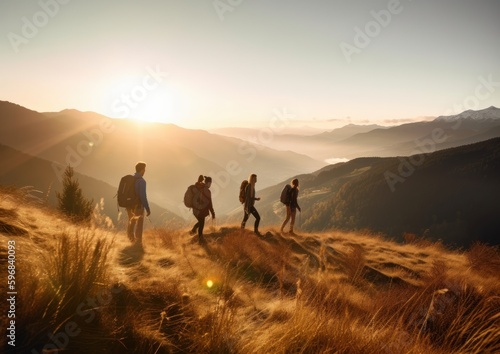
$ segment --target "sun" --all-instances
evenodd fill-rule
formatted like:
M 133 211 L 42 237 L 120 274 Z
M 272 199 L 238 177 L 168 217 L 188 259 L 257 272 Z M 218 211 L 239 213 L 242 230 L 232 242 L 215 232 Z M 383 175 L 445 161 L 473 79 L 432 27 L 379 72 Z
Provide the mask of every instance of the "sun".
M 132 77 L 123 77 L 114 82 L 110 86 L 106 96 L 110 98 L 106 101 L 112 103 L 107 107 L 111 109 L 111 116 L 119 118 L 125 118 L 133 120 L 137 122 L 154 122 L 180 124 L 188 109 L 187 100 L 183 99 L 178 90 L 171 84 L 167 82 L 163 83 L 155 83 L 150 80 L 143 83 L 139 83 Z
M 137 103 L 136 107 L 132 109 L 130 114 L 131 118 L 144 122 L 148 121 L 166 123 L 177 123 L 177 119 L 174 110 L 175 104 L 172 91 L 166 89 L 159 88 L 154 91 L 149 92 L 143 101 Z

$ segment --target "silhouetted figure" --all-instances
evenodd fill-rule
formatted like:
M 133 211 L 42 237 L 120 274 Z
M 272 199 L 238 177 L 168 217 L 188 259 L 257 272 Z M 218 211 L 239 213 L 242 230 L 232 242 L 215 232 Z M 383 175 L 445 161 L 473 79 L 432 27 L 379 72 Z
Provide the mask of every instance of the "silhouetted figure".
M 143 177 L 146 169 L 146 165 L 144 162 L 140 162 L 135 165 L 136 173 L 134 174 L 135 180 L 135 192 L 137 197 L 137 201 L 133 207 L 126 208 L 129 220 L 127 231 L 129 239 L 138 246 L 142 246 L 142 239 L 144 219 L 145 210 L 147 216 L 151 215 L 146 193 L 146 182 Z
M 257 181 L 257 174 L 251 174 L 248 180 L 248 184 L 245 189 L 244 215 L 241 225 L 241 229 L 244 229 L 247 221 L 251 213 L 255 217 L 254 230 L 255 234 L 261 235 L 258 229 L 260 221 L 260 216 L 254 205 L 255 201 L 259 201 L 261 199 L 255 197 L 255 185 Z
M 215 219 L 215 214 L 212 201 L 210 188 L 212 183 L 211 177 L 205 176 L 200 175 L 197 182 L 195 183 L 196 191 L 193 202 L 193 213 L 197 220 L 197 223 L 192 227 L 191 234 L 195 235 L 198 231 L 198 240 L 199 244 L 207 242 L 204 238 L 203 233 L 205 222 L 205 218 L 210 214 L 212 215 L 212 219 Z
M 291 218 L 290 224 L 290 228 L 289 233 L 294 234 L 294 227 L 297 208 L 301 213 L 301 209 L 299 205 L 297 200 L 299 191 L 299 183 L 298 179 L 293 179 L 291 182 L 291 187 L 289 191 L 290 195 L 288 199 L 289 200 L 286 204 L 286 217 L 281 227 L 281 232 L 283 232 L 286 225 Z

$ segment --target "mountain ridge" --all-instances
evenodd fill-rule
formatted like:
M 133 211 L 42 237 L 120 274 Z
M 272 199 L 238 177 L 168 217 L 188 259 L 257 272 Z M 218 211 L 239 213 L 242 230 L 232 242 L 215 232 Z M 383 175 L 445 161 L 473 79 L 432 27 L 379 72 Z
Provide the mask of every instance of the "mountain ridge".
M 308 232 L 332 229 L 355 230 L 367 229 L 385 234 L 400 241 L 405 233 L 424 235 L 434 240 L 441 239 L 445 244 L 465 247 L 476 241 L 498 244 L 496 232 L 500 227 L 500 222 L 493 211 L 497 204 L 496 196 L 500 195 L 500 137 L 472 144 L 409 156 L 360 158 L 322 168 L 314 173 L 295 176 L 300 182 L 299 203 L 303 210 L 298 221 L 299 227 Z M 256 206 L 261 214 L 264 225 L 268 222 L 277 226 L 284 218 L 284 209 L 278 199 L 282 186 L 290 180 L 258 191 L 263 200 Z M 236 213 L 228 219 L 235 222 L 238 217 Z
M 203 130 L 189 130 L 172 124 L 168 125 L 160 123 L 143 123 L 120 119 L 113 119 L 92 113 L 69 110 L 45 115 L 2 100 L 0 104 L 0 121 L 4 127 L 0 134 L 0 142 L 13 148 L 55 162 L 58 166 L 70 164 L 79 172 L 89 176 L 98 178 L 112 185 L 117 185 L 121 176 L 132 171 L 137 161 L 142 160 L 148 162 L 148 195 L 161 206 L 170 210 L 185 218 L 191 218 L 190 213 L 182 204 L 183 194 L 188 185 L 194 183 L 199 175 L 212 175 L 214 183 L 212 188 L 220 203 L 216 207 L 222 215 L 238 203 L 231 192 L 238 189 L 242 179 L 255 172 L 268 170 L 272 173 L 261 174 L 260 185 L 272 185 L 281 179 L 300 171 L 311 172 L 327 164 L 296 152 L 277 151 L 254 144 L 209 133 Z
M 456 121 L 461 119 L 465 119 L 469 118 L 474 120 L 493 119 L 500 119 L 500 109 L 494 106 L 490 106 L 490 107 L 480 110 L 475 111 L 470 109 L 455 115 L 443 116 L 438 117 L 434 120 L 441 121 Z

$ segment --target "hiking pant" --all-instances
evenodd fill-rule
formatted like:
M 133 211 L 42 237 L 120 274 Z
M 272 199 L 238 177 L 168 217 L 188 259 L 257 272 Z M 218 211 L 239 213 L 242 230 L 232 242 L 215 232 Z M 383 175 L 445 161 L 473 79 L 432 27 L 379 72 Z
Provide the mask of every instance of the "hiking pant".
M 142 246 L 142 239 L 144 219 L 145 211 L 142 206 L 135 208 L 126 208 L 129 220 L 127 230 L 127 234 L 130 241 L 134 243 L 141 244 Z
M 197 228 L 198 232 L 198 236 L 200 240 L 203 238 L 203 231 L 205 223 L 205 218 L 207 217 L 196 216 L 198 222 L 194 225 L 192 231 L 195 232 Z
M 254 206 L 253 206 L 249 208 L 249 212 L 248 214 L 245 210 L 243 220 L 241 224 L 241 229 L 245 228 L 245 225 L 251 213 L 255 218 L 254 229 L 255 233 L 256 231 L 257 233 L 258 229 L 260 221 L 260 216 Z
M 286 211 L 287 213 L 286 218 L 283 223 L 281 227 L 281 231 L 283 231 L 286 225 L 291 218 L 290 227 L 290 231 L 293 232 L 294 224 L 295 224 L 296 214 L 297 209 L 295 208 L 291 208 L 290 205 L 287 205 L 286 207 Z

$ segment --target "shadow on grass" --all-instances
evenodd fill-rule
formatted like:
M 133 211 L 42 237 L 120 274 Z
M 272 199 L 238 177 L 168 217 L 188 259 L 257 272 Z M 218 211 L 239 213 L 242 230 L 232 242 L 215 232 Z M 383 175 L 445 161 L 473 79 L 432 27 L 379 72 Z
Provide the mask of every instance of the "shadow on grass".
M 123 266 L 132 266 L 138 264 L 143 258 L 144 254 L 144 250 L 142 246 L 137 244 L 133 244 L 129 246 L 120 251 L 118 257 L 119 264 Z

